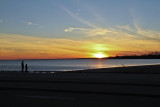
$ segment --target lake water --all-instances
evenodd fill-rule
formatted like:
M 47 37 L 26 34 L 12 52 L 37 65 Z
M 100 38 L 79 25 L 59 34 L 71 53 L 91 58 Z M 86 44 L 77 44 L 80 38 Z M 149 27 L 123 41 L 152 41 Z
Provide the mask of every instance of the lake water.
M 56 59 L 54 60 L 24 60 L 24 64 L 28 64 L 28 71 L 69 71 L 76 70 L 89 69 L 102 68 L 106 68 L 122 66 L 130 66 L 145 65 L 160 64 L 160 59 Z M 21 69 L 21 60 L 0 60 L 0 71 L 20 71 Z

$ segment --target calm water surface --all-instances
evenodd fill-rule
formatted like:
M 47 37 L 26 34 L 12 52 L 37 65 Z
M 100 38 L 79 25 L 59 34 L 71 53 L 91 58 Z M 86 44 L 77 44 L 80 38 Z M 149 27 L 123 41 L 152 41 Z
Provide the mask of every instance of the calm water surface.
M 31 71 L 67 71 L 78 70 L 87 69 L 102 68 L 106 68 L 122 66 L 123 65 L 128 66 L 143 65 L 160 64 L 160 59 L 56 59 L 54 60 L 24 60 L 24 64 L 28 64 L 28 70 Z M 20 71 L 21 69 L 21 60 L 0 60 L 0 71 Z

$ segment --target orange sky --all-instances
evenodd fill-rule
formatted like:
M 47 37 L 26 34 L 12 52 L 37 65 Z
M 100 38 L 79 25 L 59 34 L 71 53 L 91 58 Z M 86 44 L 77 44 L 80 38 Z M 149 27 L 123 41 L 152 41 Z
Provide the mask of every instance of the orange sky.
M 74 58 L 92 58 L 96 56 L 94 55 L 100 52 L 107 56 L 125 55 L 142 54 L 153 51 L 160 51 L 159 47 L 160 45 L 159 41 L 153 40 L 139 40 L 131 38 L 132 35 L 127 35 L 126 33 L 126 38 L 114 38 L 112 37 L 107 39 L 104 37 L 100 39 L 94 35 L 89 34 L 89 36 L 93 36 L 93 39 L 87 40 L 80 40 L 66 39 L 46 38 L 22 35 L 8 34 L 0 34 L 0 41 L 1 39 L 0 46 L 0 58 L 1 60 L 6 59 L 53 59 Z M 116 31 L 115 35 L 118 33 Z M 119 36 L 122 34 L 118 34 Z

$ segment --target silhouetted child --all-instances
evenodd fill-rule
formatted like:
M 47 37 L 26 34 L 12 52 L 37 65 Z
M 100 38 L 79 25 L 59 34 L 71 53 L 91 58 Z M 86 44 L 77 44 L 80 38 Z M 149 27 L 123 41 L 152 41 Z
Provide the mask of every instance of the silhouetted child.
M 28 67 L 26 63 L 25 66 L 25 71 L 28 72 Z

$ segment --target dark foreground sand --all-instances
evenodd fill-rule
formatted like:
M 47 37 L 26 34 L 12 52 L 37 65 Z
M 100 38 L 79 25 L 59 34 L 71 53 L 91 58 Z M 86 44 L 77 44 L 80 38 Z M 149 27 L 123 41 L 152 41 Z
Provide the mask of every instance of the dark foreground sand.
M 38 72 L 27 73 L 19 72 L 0 72 L 0 107 L 160 107 L 160 65 L 152 65 L 148 66 L 124 67 L 114 68 L 110 68 L 90 70 L 63 72 L 38 73 Z

